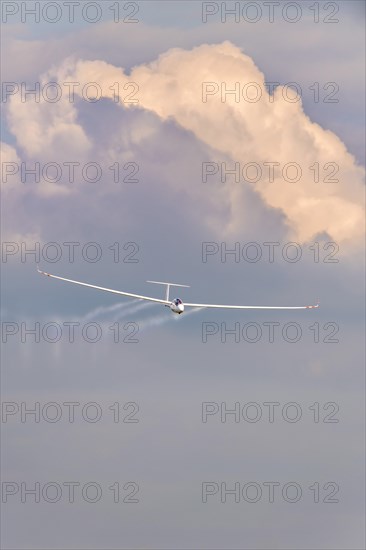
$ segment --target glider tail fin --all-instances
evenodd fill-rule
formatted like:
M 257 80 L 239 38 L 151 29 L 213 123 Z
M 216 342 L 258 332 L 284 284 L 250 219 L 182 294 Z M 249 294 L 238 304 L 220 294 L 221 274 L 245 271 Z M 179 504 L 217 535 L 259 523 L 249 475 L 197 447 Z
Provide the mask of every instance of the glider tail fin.
M 166 289 L 166 293 L 165 297 L 166 301 L 169 301 L 169 294 L 170 288 L 171 286 L 180 287 L 184 287 L 189 288 L 189 286 L 175 283 L 167 282 L 149 281 L 145 281 L 149 283 L 164 285 L 167 285 Z

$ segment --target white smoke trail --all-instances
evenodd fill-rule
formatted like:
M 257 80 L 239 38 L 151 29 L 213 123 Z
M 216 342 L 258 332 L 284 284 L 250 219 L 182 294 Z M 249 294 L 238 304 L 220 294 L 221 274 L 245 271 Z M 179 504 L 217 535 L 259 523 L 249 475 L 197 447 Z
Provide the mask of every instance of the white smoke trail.
M 78 319 L 79 323 L 87 323 L 91 321 L 100 323 L 108 333 L 108 326 L 110 322 L 118 322 L 138 313 L 136 317 L 129 319 L 138 325 L 140 331 L 145 330 L 154 326 L 160 326 L 169 322 L 181 322 L 189 316 L 199 311 L 204 308 L 193 308 L 184 312 L 183 317 L 175 314 L 172 314 L 170 310 L 166 310 L 162 313 L 150 315 L 146 318 L 140 314 L 144 315 L 144 310 L 148 310 L 157 305 L 152 303 L 137 299 L 130 302 L 113 304 L 109 306 L 99 306 Z M 56 320 L 62 326 L 62 318 Z
M 141 300 L 138 301 L 141 303 L 138 303 L 131 307 L 127 309 L 122 311 L 115 317 L 114 318 L 115 321 L 118 321 L 128 316 L 136 313 L 141 311 L 142 310 L 148 309 L 157 304 L 148 303 Z
M 101 306 L 96 308 L 79 318 L 79 321 L 85 323 L 91 321 L 97 322 L 98 320 L 102 322 L 111 320 L 118 321 L 128 316 L 147 308 L 151 307 L 153 304 L 137 299 L 127 302 L 119 303 L 108 306 Z
M 142 301 L 137 299 L 130 302 L 119 303 L 108 306 L 101 306 L 94 309 L 86 314 L 80 318 L 80 321 L 85 322 L 98 319 L 101 315 L 107 315 L 111 313 L 125 311 L 130 309 L 133 305 L 141 302 Z
M 182 322 L 186 318 L 191 315 L 203 309 L 204 308 L 192 308 L 192 309 L 183 313 L 183 318 L 175 314 L 172 316 L 170 311 L 163 315 L 154 316 L 147 319 L 141 322 L 137 321 L 140 331 L 153 326 L 160 326 L 169 322 Z

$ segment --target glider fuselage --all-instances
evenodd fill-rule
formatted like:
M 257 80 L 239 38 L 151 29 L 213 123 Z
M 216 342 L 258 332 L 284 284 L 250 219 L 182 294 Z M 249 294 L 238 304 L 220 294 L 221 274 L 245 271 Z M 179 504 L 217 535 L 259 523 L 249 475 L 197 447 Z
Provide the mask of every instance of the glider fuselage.
M 179 314 L 180 314 L 184 312 L 184 305 L 182 301 L 178 298 L 177 298 L 173 300 L 168 307 L 170 308 L 172 312 Z

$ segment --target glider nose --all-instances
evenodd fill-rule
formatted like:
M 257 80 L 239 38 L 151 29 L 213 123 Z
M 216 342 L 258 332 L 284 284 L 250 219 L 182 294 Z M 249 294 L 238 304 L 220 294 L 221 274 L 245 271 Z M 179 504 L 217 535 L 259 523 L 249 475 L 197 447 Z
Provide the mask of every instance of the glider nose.
M 184 311 L 184 306 L 182 303 L 178 305 L 178 307 L 179 313 L 183 313 Z

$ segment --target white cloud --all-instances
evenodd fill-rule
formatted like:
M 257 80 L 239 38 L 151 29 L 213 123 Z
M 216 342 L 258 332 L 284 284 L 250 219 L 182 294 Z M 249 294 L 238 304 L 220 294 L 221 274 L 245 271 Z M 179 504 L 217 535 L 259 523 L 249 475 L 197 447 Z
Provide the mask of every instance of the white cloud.
M 67 159 L 73 154 L 85 154 L 90 148 L 91 144 L 83 129 L 77 122 L 77 111 L 74 104 L 69 99 L 69 95 L 61 85 L 60 99 L 56 102 L 49 102 L 45 96 L 44 85 L 55 80 L 52 70 L 41 76 L 38 83 L 40 92 L 36 95 L 24 95 L 19 92 L 11 96 L 7 110 L 7 119 L 10 130 L 17 139 L 17 143 L 26 155 L 34 157 L 56 155 L 58 160 Z M 27 85 L 27 90 L 34 89 L 34 85 Z M 51 97 L 55 90 L 49 92 Z M 63 70 L 61 65 L 59 72 Z
M 285 214 L 292 238 L 305 242 L 324 232 L 339 242 L 359 240 L 363 234 L 363 169 L 357 165 L 354 158 L 335 134 L 320 127 L 305 115 L 300 101 L 292 103 L 284 99 L 282 86 L 277 88 L 271 101 L 265 89 L 265 77 L 254 64 L 253 60 L 230 42 L 215 45 L 202 45 L 190 51 L 179 49 L 170 50 L 151 63 L 137 66 L 127 76 L 122 69 L 100 61 L 79 61 L 69 68 L 68 77 L 83 84 L 97 79 L 106 97 L 113 98 L 113 93 L 109 87 L 115 82 L 119 83 L 120 96 L 122 104 L 126 99 L 126 92 L 122 87 L 130 81 L 137 82 L 139 106 L 152 111 L 164 120 L 172 117 L 185 129 L 191 131 L 206 144 L 220 153 L 242 163 L 255 162 L 262 166 L 264 162 L 279 162 L 281 170 L 288 162 L 296 162 L 301 166 L 302 174 L 300 181 L 293 183 L 284 180 L 279 170 L 275 171 L 273 183 L 269 181 L 267 175 L 252 185 L 268 206 L 279 209 Z M 207 98 L 207 102 L 202 102 L 202 82 L 226 83 L 227 89 L 231 89 L 239 82 L 255 82 L 262 90 L 261 99 L 255 103 L 241 99 L 236 103 L 232 95 L 226 96 L 226 101 L 222 103 L 220 92 Z M 242 202 L 243 192 L 239 184 L 226 184 L 226 190 L 231 207 L 232 216 L 225 224 L 227 235 L 240 234 L 245 213 Z M 314 173 L 309 167 L 318 162 L 321 169 L 329 162 L 336 162 L 339 166 L 338 182 L 326 183 L 322 181 L 314 184 Z

